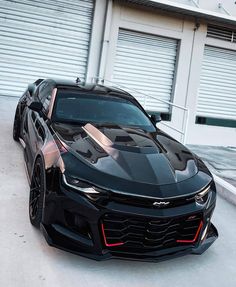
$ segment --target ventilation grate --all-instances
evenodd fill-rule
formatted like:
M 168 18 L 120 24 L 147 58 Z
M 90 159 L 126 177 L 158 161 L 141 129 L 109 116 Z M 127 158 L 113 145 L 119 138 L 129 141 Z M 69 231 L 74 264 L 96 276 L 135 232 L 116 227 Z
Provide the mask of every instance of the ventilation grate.
M 232 30 L 233 29 L 221 28 L 222 27 L 208 25 L 207 36 L 208 37 L 214 38 L 230 42 L 236 42 L 236 31 Z

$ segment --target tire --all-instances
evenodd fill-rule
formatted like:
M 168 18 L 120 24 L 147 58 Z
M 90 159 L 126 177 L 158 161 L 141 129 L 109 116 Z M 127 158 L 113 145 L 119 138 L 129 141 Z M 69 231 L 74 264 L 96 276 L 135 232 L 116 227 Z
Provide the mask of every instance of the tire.
M 13 130 L 13 138 L 15 141 L 19 141 L 20 133 L 20 118 L 19 107 L 17 106 L 14 119 Z
M 37 158 L 35 163 L 31 180 L 30 188 L 29 205 L 29 215 L 31 224 L 36 227 L 39 228 L 42 220 L 44 197 L 46 187 L 45 180 L 45 174 L 42 160 L 39 156 L 39 158 Z

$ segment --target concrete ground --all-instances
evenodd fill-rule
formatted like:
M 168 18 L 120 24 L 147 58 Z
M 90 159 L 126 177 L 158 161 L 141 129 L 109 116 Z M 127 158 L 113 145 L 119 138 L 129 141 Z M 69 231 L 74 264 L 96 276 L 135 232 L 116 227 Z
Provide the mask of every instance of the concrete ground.
M 207 165 L 212 172 L 225 180 L 231 184 L 236 187 L 236 147 L 224 147 L 212 146 L 188 145 L 188 147 L 200 157 Z
M 24 168 L 22 148 L 12 140 L 12 126 L 14 110 L 16 105 L 16 100 L 14 99 L 0 97 L 0 198 L 1 202 L 0 213 L 0 286 L 15 287 L 32 287 L 44 286 L 52 287 L 87 286 L 104 286 L 119 286 L 148 287 L 152 286 L 165 287 L 169 286 L 178 287 L 197 287 L 201 286 L 216 287 L 236 287 L 236 207 L 219 197 L 213 220 L 220 234 L 219 238 L 209 250 L 201 256 L 191 255 L 159 263 L 149 263 L 115 260 L 98 262 L 68 253 L 48 246 L 40 232 L 31 226 L 28 217 L 28 204 L 29 188 Z

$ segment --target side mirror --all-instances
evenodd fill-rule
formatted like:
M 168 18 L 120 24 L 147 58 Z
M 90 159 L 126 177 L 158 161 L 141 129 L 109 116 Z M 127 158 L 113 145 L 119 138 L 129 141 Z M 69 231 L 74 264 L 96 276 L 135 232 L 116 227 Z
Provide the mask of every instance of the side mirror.
M 161 115 L 159 114 L 152 114 L 150 118 L 151 118 L 152 122 L 156 124 L 157 123 L 161 121 L 162 119 L 161 120 Z
M 42 111 L 43 106 L 41 102 L 33 101 L 35 102 L 31 102 L 31 104 L 27 107 L 30 109 L 34 111 L 38 112 Z
M 28 91 L 30 96 L 32 97 L 33 93 L 35 89 L 35 85 L 33 84 L 29 84 L 28 87 Z

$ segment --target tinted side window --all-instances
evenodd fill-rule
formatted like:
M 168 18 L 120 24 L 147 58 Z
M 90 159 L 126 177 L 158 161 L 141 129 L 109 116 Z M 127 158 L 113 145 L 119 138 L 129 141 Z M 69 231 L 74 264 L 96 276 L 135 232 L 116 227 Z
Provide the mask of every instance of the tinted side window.
M 49 105 L 51 98 L 52 91 L 53 89 L 53 85 L 51 83 L 45 82 L 40 85 L 38 89 L 38 93 L 37 98 L 38 96 L 39 101 L 41 101 L 43 105 L 43 109 L 46 114 L 48 111 Z
M 43 105 L 43 109 L 46 111 L 44 112 L 48 112 L 49 105 L 51 100 L 52 89 L 49 91 L 48 92 L 45 97 L 44 97 L 42 101 Z

